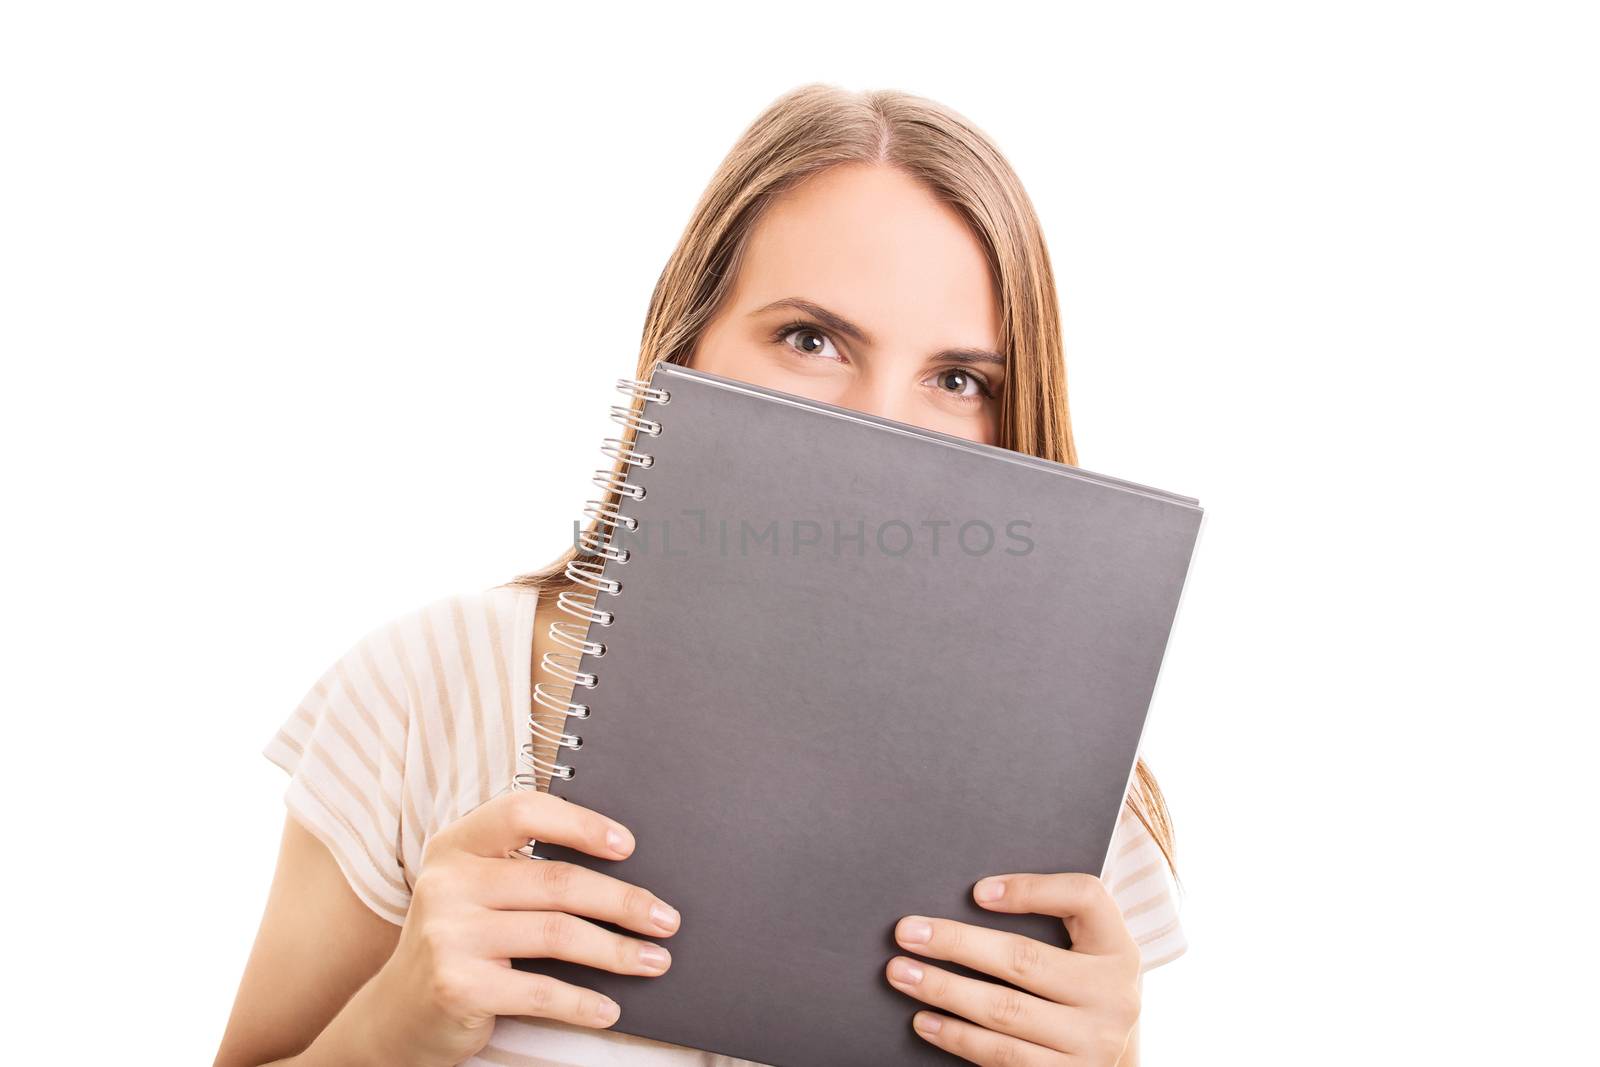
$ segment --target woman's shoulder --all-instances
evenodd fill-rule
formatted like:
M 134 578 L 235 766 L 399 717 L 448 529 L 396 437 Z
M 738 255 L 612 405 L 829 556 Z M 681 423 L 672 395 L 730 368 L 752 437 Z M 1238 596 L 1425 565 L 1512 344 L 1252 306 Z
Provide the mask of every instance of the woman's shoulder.
M 291 776 L 284 796 L 289 809 L 331 849 L 358 894 L 382 917 L 401 923 L 425 842 L 440 828 L 510 785 L 516 763 L 518 708 L 524 706 L 536 590 L 512 585 L 439 596 L 373 626 L 334 657 L 269 739 L 262 753 Z
M 462 813 L 503 787 L 513 765 L 519 708 L 526 705 L 537 589 L 503 584 L 483 590 L 461 591 L 429 600 L 379 626 L 363 643 L 375 645 L 369 657 L 407 704 L 411 726 L 411 750 L 429 764 L 462 769 L 462 780 L 447 791 Z
M 1180 918 L 1178 887 L 1164 853 L 1142 820 L 1125 804 L 1121 810 L 1108 851 L 1102 880 L 1118 906 L 1141 954 L 1141 970 L 1148 970 L 1176 959 L 1187 950 L 1187 941 Z
M 293 774 L 303 752 L 319 745 L 365 775 L 346 774 L 359 792 L 364 780 L 390 775 L 412 783 L 411 766 L 423 766 L 441 815 L 467 810 L 491 796 L 501 779 L 508 779 L 515 761 L 516 708 L 526 687 L 537 589 L 504 585 L 437 596 L 381 620 L 331 657 L 267 747 L 267 756 Z
M 530 587 L 503 585 L 479 590 L 461 591 L 433 598 L 387 618 L 361 636 L 341 657 L 341 664 L 359 662 L 375 679 L 403 694 L 413 712 L 453 701 L 466 689 L 484 684 L 511 687 L 514 649 L 530 635 L 537 591 Z
M 435 647 L 466 643 L 480 636 L 492 638 L 513 628 L 520 612 L 531 612 L 537 597 L 537 590 L 531 587 L 506 584 L 483 589 L 460 591 L 421 602 L 414 607 L 390 618 L 376 629 L 408 638 L 413 638 Z

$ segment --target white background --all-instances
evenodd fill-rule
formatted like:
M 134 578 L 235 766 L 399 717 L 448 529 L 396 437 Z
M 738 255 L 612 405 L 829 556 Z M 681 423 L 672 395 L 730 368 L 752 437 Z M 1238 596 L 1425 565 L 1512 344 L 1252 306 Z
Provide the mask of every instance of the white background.
M 614 378 L 631 373 L 650 289 L 716 163 L 769 100 L 803 81 L 909 89 L 954 106 L 993 136 L 1030 189 L 1051 246 L 1064 309 L 1070 390 L 1083 466 L 1199 497 L 1209 514 L 1159 688 L 1146 749 L 1176 814 L 1188 955 L 1146 976 L 1146 1063 L 1567 1062 L 1595 1055 L 1578 1017 L 1594 1005 L 1595 477 L 1597 206 L 1595 24 L 1579 4 L 898 5 L 605 7 L 591 16 L 544 4 L 211 4 L 9 5 L 0 20 L 0 348 L 3 352 L 6 917 L 12 1062 L 205 1063 L 213 1055 L 263 905 L 282 819 L 283 776 L 258 751 L 321 671 L 368 628 L 435 597 L 492 585 L 553 558 L 586 494 Z

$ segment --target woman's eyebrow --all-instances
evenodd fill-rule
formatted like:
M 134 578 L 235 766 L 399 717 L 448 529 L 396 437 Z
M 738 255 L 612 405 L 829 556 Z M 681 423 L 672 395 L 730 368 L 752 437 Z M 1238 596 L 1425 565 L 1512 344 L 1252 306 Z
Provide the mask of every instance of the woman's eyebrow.
M 931 357 L 930 361 L 948 361 L 965 364 L 989 364 L 1004 367 L 1006 361 L 1000 354 L 988 349 L 970 348 L 954 348 L 944 350 Z
M 822 326 L 868 346 L 873 344 L 871 337 L 863 328 L 813 302 L 796 297 L 787 297 L 769 303 L 752 311 L 750 317 L 785 308 L 797 311 L 816 319 Z M 942 350 L 930 358 L 935 361 L 943 360 L 967 364 L 992 364 L 1004 367 L 1006 360 L 998 353 L 987 349 L 963 347 Z
M 823 326 L 853 339 L 858 342 L 869 346 L 873 344 L 871 337 L 865 330 L 846 319 L 812 302 L 794 296 L 777 300 L 757 309 L 751 313 L 751 317 L 782 308 L 789 308 L 813 317 Z

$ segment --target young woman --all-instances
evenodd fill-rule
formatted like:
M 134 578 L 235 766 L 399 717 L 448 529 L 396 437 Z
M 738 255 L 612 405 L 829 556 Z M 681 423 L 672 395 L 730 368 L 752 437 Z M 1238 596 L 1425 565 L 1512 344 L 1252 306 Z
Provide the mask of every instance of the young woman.
M 546 569 L 484 592 L 446 598 L 373 630 L 330 667 L 264 750 L 291 775 L 278 870 L 216 1063 L 439 1065 L 726 1064 L 741 1062 L 606 1030 L 627 1007 L 577 986 L 510 968 L 509 958 L 547 956 L 637 976 L 665 974 L 679 914 L 645 887 L 559 861 L 530 862 L 513 853 L 531 837 L 617 860 L 635 847 L 627 826 L 537 789 L 512 789 L 523 744 L 548 767 L 556 751 L 529 722 L 533 665 L 555 647 L 547 634 L 568 554 Z M 970 123 L 936 103 L 897 92 L 852 93 L 812 84 L 778 99 L 746 132 L 719 169 L 660 278 L 646 319 L 637 376 L 666 360 L 1068 463 L 1076 462 L 1068 418 L 1056 294 L 1045 245 L 1027 195 L 997 149 Z M 1060 916 L 1072 949 L 936 916 L 889 917 L 904 953 L 885 958 L 884 980 L 907 996 L 908 1019 L 924 1040 L 975 1063 L 1136 1065 L 1141 974 L 1185 950 L 1171 886 L 1171 830 L 1159 789 L 1141 761 L 1114 837 L 1105 875 L 997 871 L 973 890 L 986 908 Z M 936 961 L 953 961 L 1021 988 L 957 975 Z M 640 936 L 615 935 L 592 921 L 607 920 Z

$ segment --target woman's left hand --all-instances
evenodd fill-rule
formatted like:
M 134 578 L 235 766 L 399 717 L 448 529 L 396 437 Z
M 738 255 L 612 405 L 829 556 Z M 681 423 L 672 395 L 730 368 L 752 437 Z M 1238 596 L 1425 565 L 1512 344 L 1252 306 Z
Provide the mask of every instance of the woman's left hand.
M 1015 934 L 947 919 L 906 915 L 895 927 L 896 942 L 917 955 L 953 962 L 1003 979 L 1028 992 L 963 976 L 902 955 L 892 958 L 886 977 L 897 990 L 953 1015 L 919 1010 L 912 1021 L 917 1033 L 931 1043 L 973 1063 L 1018 1066 L 1068 1064 L 1110 1067 L 1118 1063 L 1139 1015 L 1140 954 L 1115 902 L 1099 878 L 1080 873 L 1038 874 L 1021 873 L 984 878 L 973 887 L 974 901 L 996 912 L 1048 914 L 1063 919 L 1073 947 L 1068 949 Z

